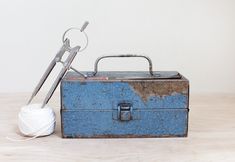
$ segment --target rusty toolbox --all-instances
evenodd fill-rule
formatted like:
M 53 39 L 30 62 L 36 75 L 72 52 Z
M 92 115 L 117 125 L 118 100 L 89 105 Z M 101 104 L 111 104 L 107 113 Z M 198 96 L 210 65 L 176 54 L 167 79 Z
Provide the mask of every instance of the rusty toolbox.
M 189 81 L 179 73 L 175 71 L 152 71 L 152 63 L 149 57 L 137 55 L 120 55 L 116 56 L 105 56 L 98 58 L 95 64 L 95 70 L 92 72 L 83 72 L 82 75 L 75 72 L 68 72 L 61 82 L 61 116 L 62 136 L 65 138 L 90 138 L 131 137 L 186 137 L 188 129 L 189 94 Z M 109 57 L 139 57 L 146 58 L 149 63 L 149 71 L 106 71 L 98 72 L 98 62 L 102 59 Z

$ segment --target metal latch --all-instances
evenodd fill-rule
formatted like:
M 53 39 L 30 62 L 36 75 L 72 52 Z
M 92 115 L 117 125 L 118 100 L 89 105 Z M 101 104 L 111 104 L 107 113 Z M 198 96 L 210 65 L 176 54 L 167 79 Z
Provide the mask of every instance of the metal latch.
M 119 104 L 118 105 L 118 114 L 119 120 L 124 121 L 128 121 L 132 119 L 132 104 L 130 103 L 121 103 Z

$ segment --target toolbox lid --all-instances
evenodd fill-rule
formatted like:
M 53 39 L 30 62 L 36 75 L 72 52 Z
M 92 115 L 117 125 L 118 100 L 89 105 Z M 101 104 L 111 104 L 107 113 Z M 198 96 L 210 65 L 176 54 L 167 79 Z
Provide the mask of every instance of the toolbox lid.
M 86 72 L 80 72 L 71 68 L 77 73 L 67 73 L 64 79 L 65 80 L 88 80 L 86 81 L 93 80 L 98 80 L 102 81 L 109 80 L 116 80 L 120 81 L 125 80 L 153 80 L 176 79 L 180 79 L 183 77 L 176 71 L 153 71 L 152 68 L 152 62 L 150 58 L 144 55 L 139 55 L 127 54 L 125 55 L 107 55 L 99 57 L 95 62 L 94 69 L 94 71 Z M 100 60 L 107 58 L 130 58 L 133 57 L 143 58 L 147 60 L 149 64 L 149 71 L 98 71 L 98 64 Z
M 80 72 L 87 76 L 88 77 L 84 78 L 85 77 L 75 72 L 68 72 L 64 78 L 66 80 L 149 80 L 174 79 L 180 79 L 182 78 L 181 74 L 176 71 L 155 71 L 154 70 L 153 75 L 150 75 L 148 71 L 100 71 L 94 76 L 93 77 L 92 72 Z

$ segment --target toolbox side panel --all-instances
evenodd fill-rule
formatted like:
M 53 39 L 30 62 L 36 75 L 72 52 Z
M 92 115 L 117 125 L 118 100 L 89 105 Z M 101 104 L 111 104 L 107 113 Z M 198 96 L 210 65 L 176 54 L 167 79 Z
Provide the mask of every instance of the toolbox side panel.
M 140 118 L 135 120 L 126 121 L 114 120 L 112 117 L 112 110 L 67 110 L 61 109 L 62 133 L 63 137 L 70 138 L 87 138 L 110 137 L 177 137 L 175 136 L 182 137 L 187 136 L 188 109 L 154 109 L 150 111 L 140 111 Z

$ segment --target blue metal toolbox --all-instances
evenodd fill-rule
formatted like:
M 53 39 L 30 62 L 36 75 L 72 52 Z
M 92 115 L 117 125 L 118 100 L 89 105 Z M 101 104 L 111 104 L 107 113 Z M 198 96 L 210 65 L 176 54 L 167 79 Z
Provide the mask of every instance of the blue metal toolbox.
M 75 72 L 68 72 L 61 82 L 61 116 L 62 136 L 65 138 L 89 138 L 134 137 L 186 137 L 188 129 L 189 94 L 189 81 L 179 73 L 174 71 L 152 71 L 152 62 L 147 56 L 120 55 L 122 56 L 107 56 L 99 58 L 96 62 L 94 72 L 85 72 L 88 76 L 84 78 L 84 75 L 80 75 Z M 107 71 L 97 72 L 98 62 L 102 59 L 108 57 L 145 57 L 149 62 L 149 71 L 138 72 L 130 71 L 124 71 L 120 72 L 114 71 Z

